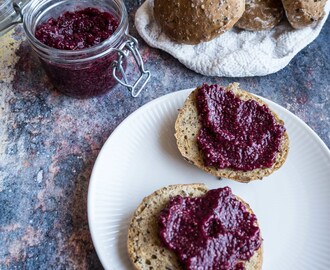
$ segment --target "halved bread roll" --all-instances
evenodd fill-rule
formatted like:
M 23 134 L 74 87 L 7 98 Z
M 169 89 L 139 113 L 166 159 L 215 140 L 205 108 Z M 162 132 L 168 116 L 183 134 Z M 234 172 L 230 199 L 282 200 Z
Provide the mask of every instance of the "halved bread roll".
M 289 149 L 289 139 L 287 131 L 285 131 L 282 137 L 279 150 L 276 154 L 275 161 L 271 167 L 258 168 L 256 169 L 246 171 L 227 168 L 220 169 L 213 166 L 205 166 L 203 154 L 201 150 L 198 148 L 197 137 L 202 127 L 199 116 L 196 104 L 196 95 L 199 88 L 196 88 L 189 96 L 180 110 L 175 125 L 175 136 L 177 141 L 177 145 L 180 152 L 185 159 L 199 168 L 219 178 L 226 178 L 242 182 L 248 182 L 252 180 L 262 179 L 262 178 L 271 174 L 283 165 L 287 157 Z M 246 101 L 251 99 L 257 101 L 260 105 L 264 105 L 268 107 L 268 105 L 259 98 L 252 94 L 239 88 L 238 83 L 232 83 L 224 91 L 231 91 L 242 100 Z M 284 125 L 284 122 L 279 118 L 275 112 L 271 111 L 272 114 L 278 124 Z
M 155 269 L 177 270 L 184 269 L 176 254 L 164 247 L 164 245 L 159 236 L 158 218 L 162 209 L 164 209 L 170 200 L 174 197 L 178 195 L 185 197 L 199 197 L 204 195 L 208 192 L 208 188 L 203 184 L 179 184 L 161 188 L 143 199 L 143 200 L 137 208 L 130 223 L 128 231 L 128 253 L 132 263 L 137 270 L 157 270 Z M 244 261 L 244 266 L 246 270 L 261 270 L 263 257 L 262 246 L 259 247 L 248 261 Z M 236 196 L 237 199 L 243 203 L 248 211 L 253 215 L 253 212 L 249 205 L 240 198 Z

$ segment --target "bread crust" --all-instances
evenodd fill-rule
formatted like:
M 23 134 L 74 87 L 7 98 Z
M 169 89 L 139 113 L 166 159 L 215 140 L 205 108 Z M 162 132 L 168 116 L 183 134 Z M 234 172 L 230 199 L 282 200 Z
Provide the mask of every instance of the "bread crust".
M 224 0 L 220 1 L 216 0 L 154 0 L 154 17 L 156 21 L 161 27 L 164 33 L 173 40 L 179 43 L 192 44 L 208 41 L 222 34 L 234 26 L 234 25 L 243 14 L 245 7 L 245 0 Z
M 313 25 L 324 17 L 325 13 L 324 8 L 327 0 L 282 0 L 283 6 L 288 20 L 292 27 L 298 29 Z
M 281 20 L 283 16 L 284 12 L 283 7 L 281 0 L 245 0 L 245 11 L 239 21 L 234 25 L 242 29 L 252 31 L 258 31 L 263 30 L 270 29 L 277 25 Z
M 246 183 L 251 181 L 260 179 L 271 174 L 283 165 L 287 157 L 289 149 L 289 139 L 287 131 L 283 134 L 280 146 L 280 151 L 276 154 L 276 159 L 272 167 L 268 168 L 261 168 L 248 171 L 235 170 L 227 168 L 223 169 L 219 169 L 212 166 L 206 167 L 203 161 L 203 155 L 197 144 L 197 136 L 201 127 L 196 105 L 196 95 L 198 88 L 189 95 L 178 115 L 175 125 L 175 136 L 178 148 L 182 156 L 189 162 L 201 169 L 219 178 L 226 178 Z M 224 90 L 231 91 L 238 97 L 243 100 L 247 100 L 252 99 L 258 102 L 259 104 L 269 106 L 259 98 L 239 88 L 238 83 L 232 83 Z M 271 110 L 271 112 L 275 118 L 277 123 L 283 125 L 284 123 L 277 115 L 276 113 Z
M 136 270 L 163 269 L 180 270 L 184 270 L 177 257 L 173 252 L 165 248 L 162 244 L 158 234 L 158 217 L 161 210 L 165 208 L 170 199 L 177 195 L 195 197 L 204 195 L 209 189 L 203 184 L 196 183 L 198 184 L 180 184 L 167 186 L 155 191 L 150 195 L 144 198 L 135 211 L 129 226 L 127 246 L 130 259 Z M 261 246 L 248 261 L 244 262 L 246 270 L 260 270 L 262 266 L 263 256 L 263 251 Z M 253 212 L 249 205 L 240 198 L 236 196 L 246 207 L 249 212 L 253 213 Z

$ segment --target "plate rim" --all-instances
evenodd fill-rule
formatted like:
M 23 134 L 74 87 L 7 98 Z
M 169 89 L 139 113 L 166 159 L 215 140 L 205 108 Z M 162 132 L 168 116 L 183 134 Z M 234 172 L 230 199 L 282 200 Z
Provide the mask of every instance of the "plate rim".
M 141 113 L 149 107 L 155 106 L 156 104 L 172 98 L 178 95 L 187 95 L 191 92 L 197 88 L 188 88 L 186 89 L 178 90 L 161 96 L 146 103 L 128 115 L 112 132 L 108 137 L 105 142 L 102 146 L 100 150 L 94 163 L 93 167 L 89 181 L 88 187 L 87 202 L 87 207 L 88 225 L 94 248 L 101 263 L 104 268 L 107 269 L 107 266 L 104 259 L 101 254 L 101 249 L 100 245 L 97 240 L 95 226 L 93 222 L 93 216 L 94 216 L 92 211 L 94 202 L 93 197 L 93 191 L 95 184 L 97 181 L 95 175 L 101 160 L 104 154 L 106 153 L 107 145 L 109 145 L 113 136 L 115 136 L 126 123 L 137 114 Z M 313 129 L 308 125 L 300 118 L 289 110 L 282 106 L 270 100 L 269 99 L 253 93 L 250 93 L 260 98 L 268 104 L 270 104 L 278 110 L 282 110 L 300 124 L 308 133 L 308 135 L 312 137 L 325 153 L 328 159 L 330 160 L 330 150 L 325 143 Z

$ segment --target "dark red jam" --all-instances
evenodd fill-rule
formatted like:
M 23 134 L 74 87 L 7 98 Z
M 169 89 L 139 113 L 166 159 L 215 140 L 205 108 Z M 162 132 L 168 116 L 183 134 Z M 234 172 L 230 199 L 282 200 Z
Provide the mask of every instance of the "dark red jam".
M 42 59 L 41 60 L 43 67 L 55 88 L 65 95 L 77 98 L 86 98 L 98 96 L 104 94 L 117 84 L 117 82 L 112 74 L 112 62 L 118 59 L 117 53 L 111 53 L 99 59 L 90 62 L 87 67 L 85 65 L 80 68 L 74 68 L 68 65 L 64 65 L 48 62 Z M 127 62 L 125 58 L 123 64 L 123 69 L 126 69 Z M 118 78 L 122 78 L 121 74 L 118 71 L 116 74 Z
M 159 224 L 160 236 L 165 246 L 169 249 L 175 252 L 186 269 L 190 270 L 203 269 L 213 270 L 232 269 L 237 270 L 244 269 L 244 262 L 250 259 L 256 250 L 260 248 L 262 242 L 256 216 L 248 211 L 243 203 L 237 199 L 232 193 L 230 187 L 226 187 L 208 191 L 204 196 L 194 198 L 177 196 L 170 200 L 166 208 L 161 211 L 159 218 Z
M 115 16 L 108 12 L 103 12 L 99 9 L 90 7 L 72 12 L 66 11 L 57 18 L 51 18 L 36 27 L 35 37 L 48 46 L 56 49 L 76 51 L 96 46 L 111 36 L 117 28 L 119 21 Z M 82 58 L 87 58 L 92 56 L 85 53 L 87 57 L 79 56 L 81 60 L 77 62 L 72 61 L 71 58 L 67 59 L 53 61 L 51 56 L 47 59 L 41 58 L 41 62 L 48 76 L 57 90 L 69 96 L 80 98 L 86 98 L 104 94 L 118 83 L 113 76 L 113 68 L 112 63 L 118 60 L 118 54 L 114 51 L 110 51 L 100 58 L 96 53 L 94 60 L 85 60 Z M 127 60 L 123 59 L 122 67 L 125 71 Z M 100 49 L 100 53 L 104 53 L 105 49 L 111 49 L 110 44 L 109 47 Z M 118 72 L 117 76 L 120 80 L 123 76 Z
M 118 27 L 118 20 L 114 16 L 107 12 L 102 12 L 95 8 L 86 8 L 73 12 L 68 11 L 58 17 L 57 19 L 51 18 L 45 22 L 37 26 L 35 35 L 38 40 L 50 47 L 63 50 L 77 50 L 91 47 L 100 43 L 110 37 Z
M 247 171 L 259 168 L 271 167 L 275 161 L 276 155 L 279 151 L 281 142 L 285 129 L 284 125 L 277 124 L 275 119 L 271 112 L 265 105 L 261 105 L 253 100 L 244 101 L 236 96 L 230 91 L 226 91 L 222 88 L 216 85 L 208 85 L 204 84 L 198 91 L 196 97 L 197 107 L 202 127 L 197 138 L 197 143 L 203 154 L 205 166 L 213 166 L 220 169 L 229 168 L 238 170 Z

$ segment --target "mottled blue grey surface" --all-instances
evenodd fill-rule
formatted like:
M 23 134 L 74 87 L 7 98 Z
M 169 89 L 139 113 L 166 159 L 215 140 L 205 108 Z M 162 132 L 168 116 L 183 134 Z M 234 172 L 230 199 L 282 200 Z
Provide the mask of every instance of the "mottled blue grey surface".
M 139 2 L 126 1 L 130 17 L 130 33 L 139 39 L 141 52 L 147 68 L 152 72 L 152 79 L 140 97 L 133 99 L 123 87 L 118 86 L 106 95 L 92 99 L 82 100 L 73 99 L 57 93 L 52 87 L 27 43 L 23 41 L 16 53 L 20 58 L 15 66 L 8 67 L 16 73 L 11 81 L 0 80 L 1 101 L 0 126 L 0 142 L 4 150 L 0 157 L 0 241 L 0 269 L 103 269 L 94 250 L 89 232 L 87 218 L 87 192 L 89 179 L 94 162 L 103 144 L 115 128 L 130 114 L 144 104 L 160 96 L 177 90 L 195 87 L 205 82 L 225 85 L 234 81 L 240 82 L 242 88 L 267 98 L 285 107 L 305 121 L 321 138 L 330 148 L 330 59 L 329 34 L 330 24 L 329 19 L 318 38 L 298 54 L 286 68 L 275 74 L 263 77 L 247 78 L 230 78 L 206 77 L 189 70 L 168 54 L 159 50 L 148 47 L 138 35 L 133 24 L 133 18 Z M 12 35 L 18 43 L 25 35 L 19 26 Z M 134 68 L 128 67 L 128 73 L 132 74 Z

